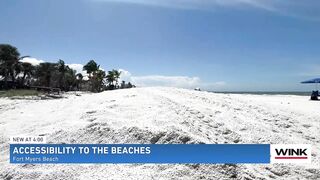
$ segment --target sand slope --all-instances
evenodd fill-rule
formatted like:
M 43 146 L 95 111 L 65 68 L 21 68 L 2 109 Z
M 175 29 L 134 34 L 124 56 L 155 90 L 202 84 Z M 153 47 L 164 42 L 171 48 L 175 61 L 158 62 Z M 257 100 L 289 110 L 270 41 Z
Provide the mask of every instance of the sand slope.
M 105 92 L 97 94 L 84 94 L 77 96 L 70 94 L 64 99 L 44 100 L 20 100 L 0 99 L 0 179 L 67 179 L 158 179 L 286 179 L 290 178 L 313 179 L 320 179 L 320 160 L 319 156 L 320 144 L 320 102 L 308 101 L 308 97 L 302 96 L 268 95 L 249 95 L 219 94 L 172 88 L 137 88 Z M 225 165 L 221 164 L 217 165 L 155 165 L 151 164 L 115 165 L 104 164 L 100 165 L 9 165 L 8 160 L 9 149 L 8 138 L 12 135 L 46 135 L 49 143 L 214 143 L 278 143 L 295 144 L 304 143 L 313 145 L 313 163 L 308 165 Z

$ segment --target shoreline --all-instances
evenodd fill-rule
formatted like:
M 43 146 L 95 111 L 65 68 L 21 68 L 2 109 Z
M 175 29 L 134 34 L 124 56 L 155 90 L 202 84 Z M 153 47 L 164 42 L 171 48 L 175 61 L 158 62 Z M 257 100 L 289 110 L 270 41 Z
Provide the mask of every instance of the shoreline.
M 289 95 L 306 96 L 310 96 L 312 91 L 308 92 L 302 91 L 292 91 L 294 92 L 288 91 L 207 91 L 209 92 L 223 94 L 239 94 L 256 95 Z

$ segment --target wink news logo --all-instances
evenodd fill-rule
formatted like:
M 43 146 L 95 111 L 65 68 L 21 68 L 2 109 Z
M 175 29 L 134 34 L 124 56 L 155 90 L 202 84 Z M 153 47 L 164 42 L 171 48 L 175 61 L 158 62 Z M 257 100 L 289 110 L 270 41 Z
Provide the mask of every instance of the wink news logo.
M 305 144 L 272 144 L 274 145 L 270 145 L 271 161 L 271 163 L 311 163 L 311 145 Z

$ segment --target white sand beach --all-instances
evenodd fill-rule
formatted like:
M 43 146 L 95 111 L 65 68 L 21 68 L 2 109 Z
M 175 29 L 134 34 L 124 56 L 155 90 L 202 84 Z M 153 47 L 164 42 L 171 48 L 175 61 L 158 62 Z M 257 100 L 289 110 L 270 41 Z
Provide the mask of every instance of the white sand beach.
M 138 88 L 110 91 L 99 93 L 82 93 L 80 97 L 68 92 L 63 99 L 37 100 L 28 100 L 0 98 L 0 179 L 106 179 L 231 179 L 320 179 L 320 112 L 320 101 L 310 101 L 308 96 L 280 95 L 256 95 L 234 94 L 221 94 L 174 88 L 152 87 L 154 88 Z M 205 143 L 210 144 L 223 143 L 312 144 L 312 164 L 290 164 L 258 165 L 240 164 L 234 165 L 214 164 L 210 165 L 188 164 L 165 164 L 161 165 L 151 164 L 97 164 L 22 165 L 9 164 L 9 137 L 15 135 L 46 135 L 48 143 L 190 143 Z

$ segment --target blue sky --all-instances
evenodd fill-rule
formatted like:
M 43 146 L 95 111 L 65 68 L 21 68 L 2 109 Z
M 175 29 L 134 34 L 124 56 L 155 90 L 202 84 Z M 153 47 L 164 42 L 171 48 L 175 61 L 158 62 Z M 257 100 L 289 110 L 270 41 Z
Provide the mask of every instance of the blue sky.
M 61 58 L 70 64 L 83 64 L 92 59 L 96 60 L 106 70 L 113 69 L 123 69 L 123 79 L 133 81 L 140 86 L 152 86 L 159 85 L 191 88 L 198 87 L 214 90 L 241 91 L 285 91 L 310 90 L 313 86 L 298 84 L 303 80 L 320 76 L 320 2 L 312 0 L 202 0 L 101 0 L 4 0 L 0 2 L 0 43 L 8 43 L 18 47 L 22 55 L 29 55 L 38 60 L 54 62 Z

